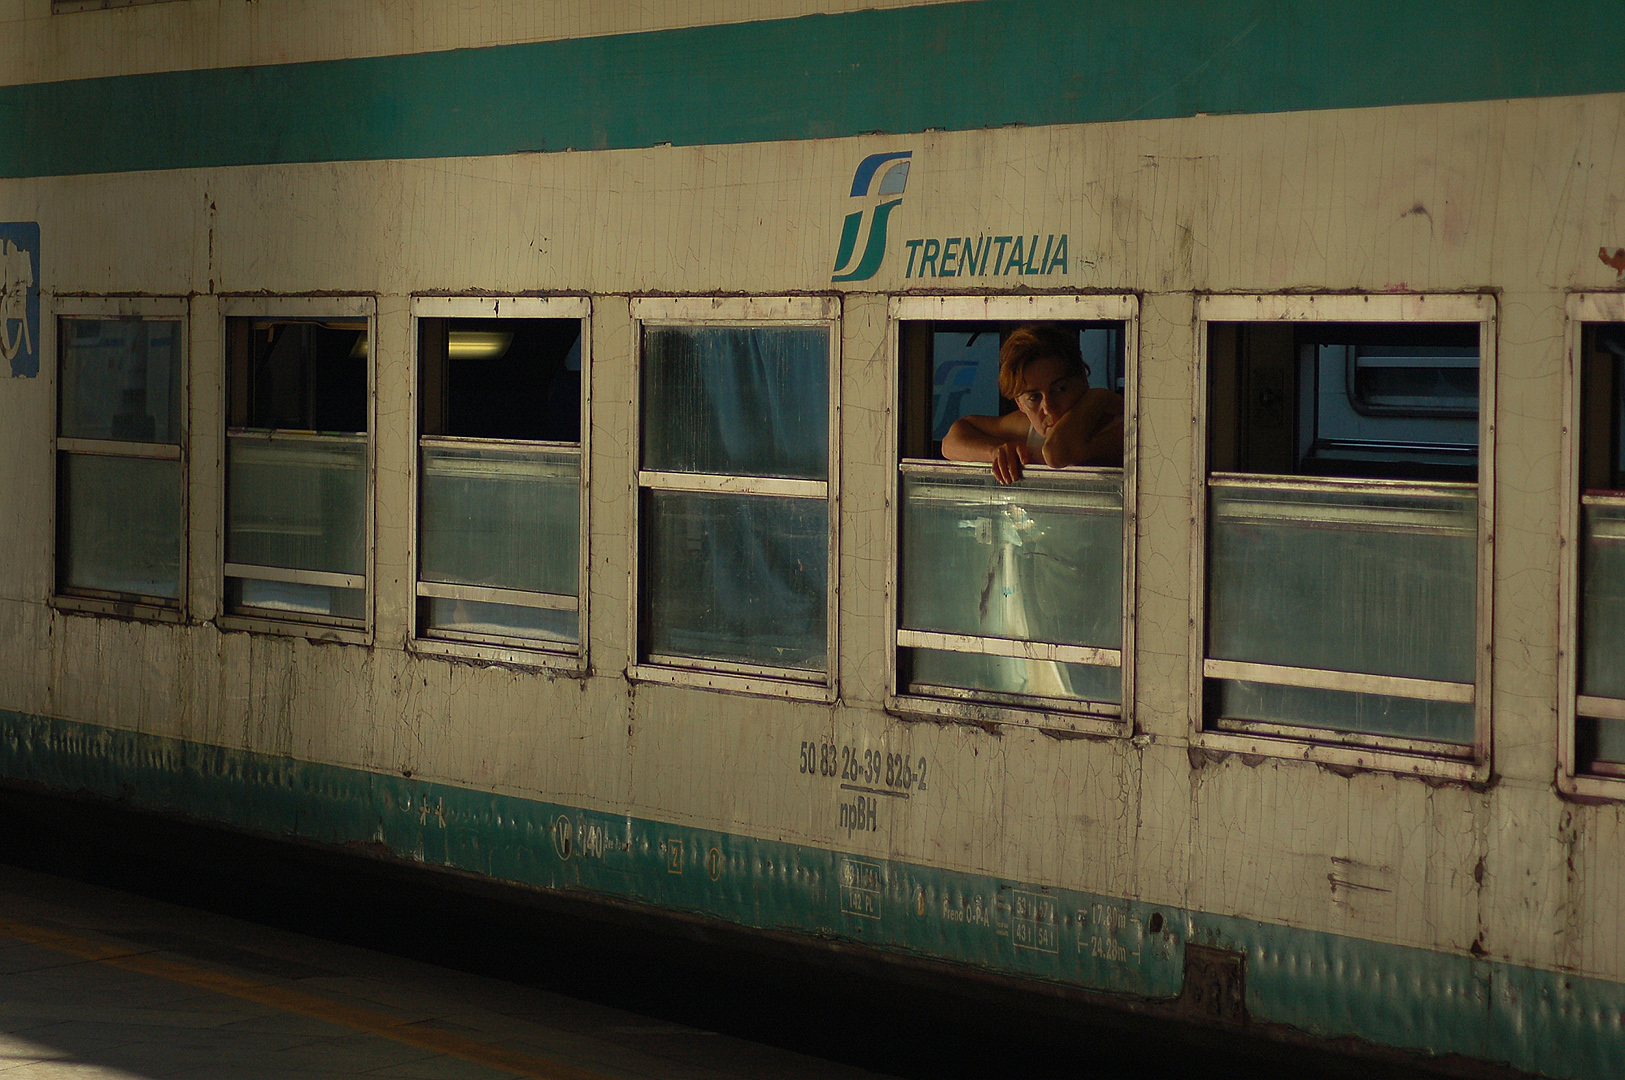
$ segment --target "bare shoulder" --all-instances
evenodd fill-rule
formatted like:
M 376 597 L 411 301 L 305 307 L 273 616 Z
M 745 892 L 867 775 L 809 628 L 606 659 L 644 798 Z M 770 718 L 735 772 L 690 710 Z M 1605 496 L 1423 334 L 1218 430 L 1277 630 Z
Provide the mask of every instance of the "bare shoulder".
M 1115 392 L 1102 388 L 1090 388 L 1082 397 L 1072 411 L 1081 414 L 1080 418 L 1086 421 L 1093 417 L 1105 422 L 1124 415 L 1125 409 L 1123 398 Z

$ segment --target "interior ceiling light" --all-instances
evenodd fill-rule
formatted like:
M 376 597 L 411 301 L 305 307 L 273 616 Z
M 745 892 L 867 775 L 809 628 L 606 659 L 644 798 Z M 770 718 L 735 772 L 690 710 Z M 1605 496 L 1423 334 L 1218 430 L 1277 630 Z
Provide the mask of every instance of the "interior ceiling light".
M 512 332 L 466 331 L 452 330 L 448 334 L 447 354 L 449 359 L 496 359 L 502 357 L 510 347 L 513 336 Z M 363 333 L 358 338 L 349 355 L 351 359 L 365 359 L 368 355 L 368 336 Z
M 448 334 L 447 356 L 451 359 L 496 359 L 504 355 L 510 346 L 513 336 L 513 332 L 451 330 Z

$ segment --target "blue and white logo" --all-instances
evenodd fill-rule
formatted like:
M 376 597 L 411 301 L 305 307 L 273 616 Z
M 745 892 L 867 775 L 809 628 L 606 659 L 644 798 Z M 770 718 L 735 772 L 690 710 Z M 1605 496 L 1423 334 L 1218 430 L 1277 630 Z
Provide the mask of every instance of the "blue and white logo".
M 855 172 L 851 192 L 851 198 L 864 200 L 869 204 L 848 214 L 844 222 L 832 280 L 838 282 L 867 280 L 876 274 L 885 255 L 887 222 L 890 214 L 901 202 L 908 178 L 912 151 L 874 154 L 862 160 Z M 869 220 L 866 238 L 855 265 L 851 265 L 858 248 L 858 241 L 865 218 Z
M 39 369 L 40 316 L 39 284 L 40 230 L 37 222 L 0 223 L 0 360 L 9 364 L 12 377 L 36 377 Z

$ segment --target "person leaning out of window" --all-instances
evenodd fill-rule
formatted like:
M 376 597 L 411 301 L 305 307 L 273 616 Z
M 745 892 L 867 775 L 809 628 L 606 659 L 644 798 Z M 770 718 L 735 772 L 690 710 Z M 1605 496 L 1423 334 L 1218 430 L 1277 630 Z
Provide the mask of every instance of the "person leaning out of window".
M 953 424 L 942 442 L 942 455 L 949 460 L 990 462 L 997 482 L 1008 485 L 1021 479 L 1023 465 L 1039 462 L 1056 467 L 1079 465 L 1114 466 L 1123 463 L 1124 407 L 1121 397 L 1110 390 L 1088 386 L 1089 369 L 1083 362 L 1076 329 L 1053 325 L 1029 324 L 1015 328 L 1000 348 L 999 392 L 1016 403 L 1017 410 L 1001 416 L 966 415 Z

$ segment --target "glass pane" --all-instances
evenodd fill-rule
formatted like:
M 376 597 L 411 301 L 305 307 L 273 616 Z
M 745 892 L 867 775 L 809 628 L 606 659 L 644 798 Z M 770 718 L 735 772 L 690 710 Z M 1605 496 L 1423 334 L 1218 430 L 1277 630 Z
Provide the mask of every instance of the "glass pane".
M 365 590 L 227 577 L 228 607 L 235 611 L 246 607 L 296 615 L 317 615 L 360 621 L 365 620 Z
M 426 629 L 454 631 L 461 633 L 535 639 L 570 644 L 578 643 L 578 613 L 572 610 L 543 609 L 441 598 L 423 598 Z
M 578 592 L 580 472 L 578 455 L 529 450 L 452 449 L 426 446 L 422 451 L 421 579 L 574 596 Z
M 63 587 L 178 599 L 181 555 L 181 462 L 65 453 L 60 454 L 61 479 L 59 537 L 59 571 Z
M 1122 483 L 1120 473 L 1106 477 L 1031 471 L 1017 485 L 999 486 L 988 472 L 975 476 L 903 475 L 902 564 L 900 570 L 901 625 L 906 629 L 1116 648 L 1122 643 Z
M 1208 680 L 1218 716 L 1229 719 L 1266 722 L 1467 745 L 1474 739 L 1474 707 L 1470 704 L 1432 701 L 1381 695 L 1228 680 Z
M 179 321 L 66 319 L 61 320 L 60 374 L 61 436 L 74 438 L 178 444 L 182 430 L 181 373 L 182 325 Z
M 1625 699 L 1625 507 L 1582 505 L 1583 538 L 1581 577 L 1582 584 L 1579 694 Z
M 908 662 L 907 685 L 916 692 L 929 692 L 929 687 L 945 687 L 1014 695 L 1077 699 L 1095 702 L 1121 703 L 1121 673 L 1120 668 L 1022 659 L 914 648 L 902 650 Z
M 351 574 L 365 573 L 366 469 L 367 449 L 364 437 L 253 434 L 228 436 L 226 536 L 226 561 L 244 564 Z
M 1605 770 L 1616 775 L 1618 766 L 1625 765 L 1625 721 L 1598 717 L 1589 717 L 1582 714 L 1576 716 L 1576 745 L 1580 771 L 1588 771 L 1601 762 L 1617 767 Z
M 642 365 L 643 423 L 643 467 L 653 470 L 819 479 L 828 476 L 829 331 L 821 327 L 652 327 L 645 329 Z
M 827 504 L 824 500 L 651 491 L 646 494 L 643 588 L 647 627 L 646 652 L 820 671 L 826 668 L 826 590 L 828 535 Z
M 1475 680 L 1476 496 L 1471 490 L 1445 494 L 1391 490 L 1383 493 L 1218 487 L 1211 489 L 1208 656 L 1220 659 L 1468 683 Z

